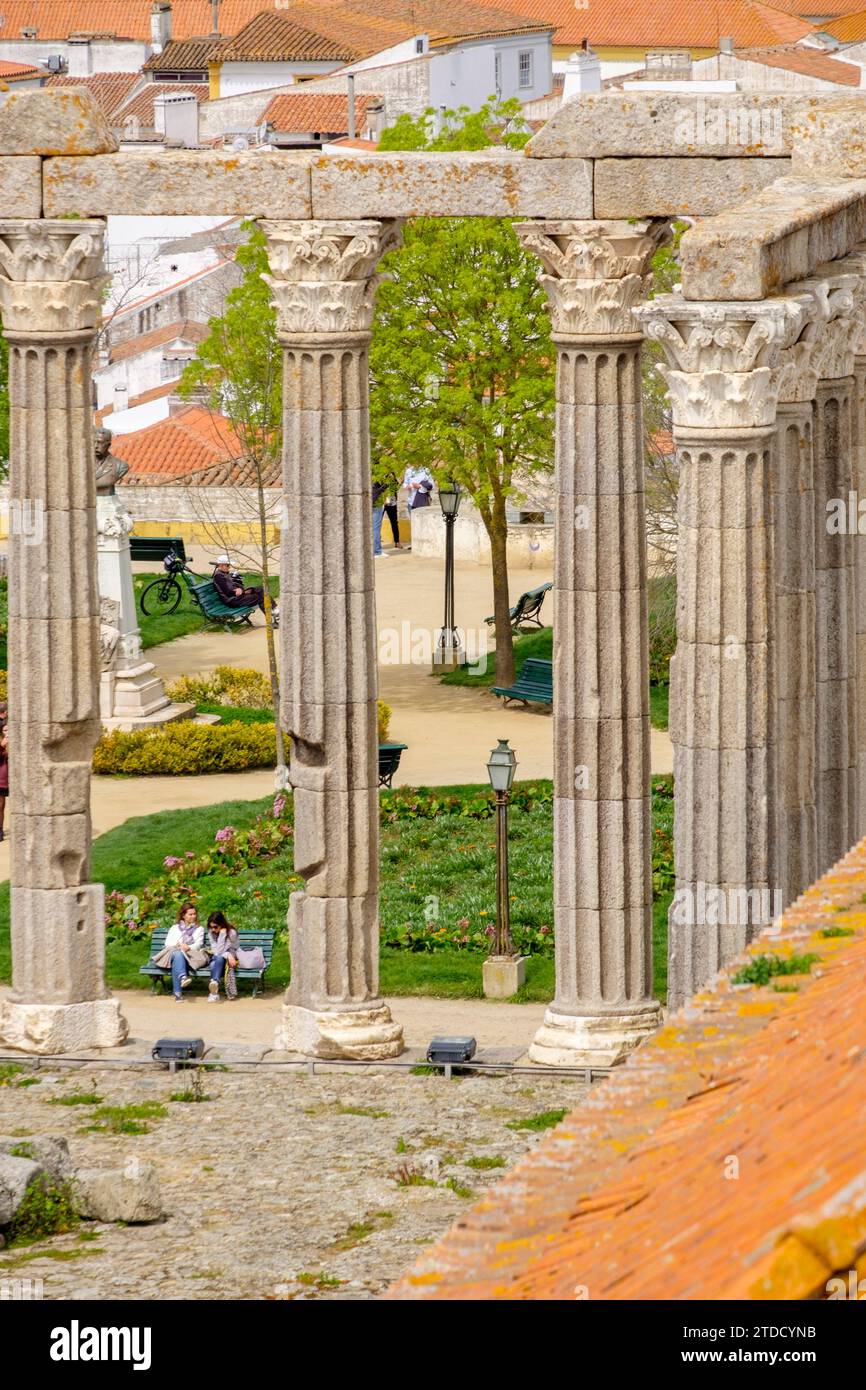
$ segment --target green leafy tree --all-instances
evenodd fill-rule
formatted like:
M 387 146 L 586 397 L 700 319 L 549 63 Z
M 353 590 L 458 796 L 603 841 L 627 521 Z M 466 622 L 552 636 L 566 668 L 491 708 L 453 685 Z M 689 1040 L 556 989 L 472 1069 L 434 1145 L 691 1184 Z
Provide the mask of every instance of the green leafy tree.
M 204 400 L 215 418 L 220 415 L 229 421 L 234 441 L 226 434 L 227 453 L 237 455 L 232 462 L 237 480 L 252 478 L 254 500 L 255 568 L 261 571 L 265 600 L 266 639 L 275 724 L 280 730 L 279 687 L 270 586 L 274 521 L 266 490 L 277 476 L 282 445 L 282 354 L 276 331 L 276 315 L 270 303 L 270 294 L 263 277 L 268 269 L 266 241 L 262 231 L 249 222 L 249 239 L 239 247 L 235 258 L 245 273 L 241 284 L 228 293 L 224 314 L 209 321 L 209 332 L 180 380 L 179 393 L 183 398 Z M 205 519 L 221 548 L 226 548 L 218 518 Z M 287 762 L 285 740 L 281 733 L 281 762 Z
M 390 277 L 379 288 L 371 349 L 371 433 L 376 476 L 401 475 L 407 464 L 426 465 L 437 481 L 454 480 L 469 494 L 483 521 L 491 547 L 497 684 L 508 685 L 515 679 L 510 621 L 507 560 L 507 508 L 524 493 L 534 474 L 550 471 L 553 461 L 554 361 L 545 296 L 538 282 L 538 261 L 522 249 L 507 219 L 422 219 L 407 224 L 403 246 L 386 258 L 383 267 Z M 517 101 L 491 101 L 478 112 L 447 112 L 439 130 L 431 112 L 415 120 L 405 116 L 383 134 L 380 149 L 467 150 L 498 144 L 519 147 L 527 138 Z

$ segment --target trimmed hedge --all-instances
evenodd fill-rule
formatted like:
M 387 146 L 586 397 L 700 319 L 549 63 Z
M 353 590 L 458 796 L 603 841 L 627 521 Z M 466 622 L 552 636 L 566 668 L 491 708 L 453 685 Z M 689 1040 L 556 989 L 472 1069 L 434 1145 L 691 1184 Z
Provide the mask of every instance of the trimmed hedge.
M 93 754 L 93 773 L 104 775 L 189 775 L 239 771 L 276 765 L 276 741 L 274 723 L 231 723 L 223 725 L 198 724 L 191 721 L 181 721 L 166 725 L 163 729 L 129 732 L 117 731 L 103 734 Z

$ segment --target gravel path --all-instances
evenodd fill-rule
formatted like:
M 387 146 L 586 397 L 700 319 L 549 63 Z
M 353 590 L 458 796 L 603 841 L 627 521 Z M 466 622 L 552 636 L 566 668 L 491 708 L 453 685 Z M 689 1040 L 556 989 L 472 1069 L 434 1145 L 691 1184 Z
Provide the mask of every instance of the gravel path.
M 453 1078 L 356 1072 L 311 1076 L 250 1070 L 205 1073 L 204 1088 L 212 1099 L 200 1105 L 170 1102 L 170 1094 L 187 1088 L 186 1076 L 140 1070 L 110 1071 L 97 1065 L 30 1073 L 39 1084 L 0 1086 L 0 1134 L 66 1134 L 77 1167 L 121 1167 L 135 1157 L 157 1164 L 167 1217 L 151 1226 L 123 1227 L 87 1223 L 79 1230 L 30 1247 L 0 1252 L 0 1277 L 43 1278 L 45 1299 L 269 1299 L 374 1297 L 413 1262 L 419 1250 L 447 1229 L 471 1200 L 502 1173 L 502 1168 L 477 1169 L 468 1159 L 503 1159 L 508 1166 L 541 1136 L 539 1131 L 509 1128 L 509 1124 L 552 1110 L 571 1109 L 587 1091 L 577 1080 L 545 1075 Z M 92 1121 L 93 1107 L 49 1103 L 76 1092 L 96 1093 L 109 1105 L 163 1102 L 166 1118 L 149 1120 L 149 1133 L 132 1136 L 82 1132 Z M 402 1186 L 398 1178 L 425 1177 L 425 1184 Z

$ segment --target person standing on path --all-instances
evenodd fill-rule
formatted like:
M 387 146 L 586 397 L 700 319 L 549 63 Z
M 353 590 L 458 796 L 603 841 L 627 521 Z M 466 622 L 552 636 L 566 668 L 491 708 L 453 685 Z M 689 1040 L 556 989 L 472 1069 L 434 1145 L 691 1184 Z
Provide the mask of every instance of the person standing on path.
M 430 495 L 434 487 L 434 482 L 426 467 L 414 467 L 410 465 L 405 470 L 402 486 L 409 494 L 408 503 L 410 526 L 414 512 L 430 506 Z
M 387 483 L 373 481 L 371 494 L 372 502 L 373 553 L 375 558 L 387 558 L 382 549 L 381 536 L 382 523 L 385 507 L 380 501 L 387 488 Z

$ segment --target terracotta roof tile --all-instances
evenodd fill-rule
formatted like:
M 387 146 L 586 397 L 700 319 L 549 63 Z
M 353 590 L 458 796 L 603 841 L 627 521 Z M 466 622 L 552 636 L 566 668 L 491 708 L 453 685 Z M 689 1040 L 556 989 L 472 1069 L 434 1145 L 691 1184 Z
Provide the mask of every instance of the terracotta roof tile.
M 192 320 L 183 320 L 170 323 L 121 342 L 110 348 L 109 361 L 113 363 L 133 357 L 169 342 L 179 339 L 193 343 L 200 343 L 207 335 L 208 330 L 205 324 Z
M 133 95 L 115 114 L 115 124 L 120 125 L 131 119 L 136 119 L 148 126 L 152 126 L 154 119 L 154 102 L 157 96 L 186 92 L 194 94 L 199 103 L 207 102 L 209 94 L 208 84 L 177 82 L 146 82 L 142 89 Z
M 527 15 L 555 25 L 554 45 L 578 44 L 587 36 L 592 46 L 666 47 L 673 46 L 716 48 L 720 37 L 732 36 L 737 47 L 796 42 L 816 29 L 811 23 L 754 0 L 714 0 L 713 4 L 696 3 L 692 0 L 671 0 L 661 5 L 655 0 L 634 0 L 626 5 L 620 0 L 595 0 L 586 8 L 576 9 L 573 0 L 521 0 L 516 7 Z M 510 6 L 515 0 L 474 0 L 488 7 L 498 9 Z
M 861 8 L 856 11 L 848 14 L 846 16 L 820 25 L 821 30 L 833 36 L 843 43 L 850 43 L 859 42 L 866 39 L 866 9 Z
M 129 464 L 128 482 L 174 480 L 196 471 L 213 467 L 241 457 L 243 450 L 228 420 L 199 405 L 191 404 L 167 419 L 137 431 L 115 437 L 112 446 L 113 452 Z
M 856 64 L 839 60 L 815 49 L 785 45 L 772 48 L 737 49 L 736 56 L 742 59 L 773 67 L 795 72 L 839 85 L 860 87 L 861 70 Z
M 436 1244 L 389 1292 L 390 1298 L 527 1300 L 573 1300 L 576 1284 L 585 1287 L 591 1300 L 826 1299 L 828 1278 L 866 1254 L 866 1211 L 863 1204 L 863 1116 L 866 1111 L 866 1011 L 863 1006 L 866 971 L 866 847 L 864 840 L 749 947 L 744 957 L 815 955 L 811 974 L 790 977 L 790 993 L 754 985 L 733 986 L 730 967 L 599 1086 Z M 725 1155 L 739 1158 L 737 1182 L 720 1181 Z M 850 936 L 821 935 L 842 926 Z
M 328 39 L 288 15 L 271 11 L 263 11 L 252 19 L 220 52 L 220 60 L 224 62 L 239 61 L 349 61 L 358 55 L 356 51 L 346 40 L 339 42 Z M 302 19 L 307 15 L 305 10 L 300 13 Z
M 272 99 L 259 118 L 260 122 L 270 122 L 278 132 L 348 132 L 348 96 L 336 94 L 282 94 Z M 356 130 L 363 127 L 369 107 L 381 103 L 382 97 L 370 94 L 356 96 L 355 105 Z
M 46 83 L 46 87 L 83 87 L 98 103 L 109 120 L 113 118 L 115 113 L 134 90 L 142 82 L 141 73 L 113 72 L 95 74 L 86 78 L 76 78 L 63 74 L 51 76 Z
M 44 67 L 39 65 L 0 60 L 0 79 L 7 82 L 32 78 L 47 71 Z
M 226 42 L 226 38 L 212 37 L 197 37 L 183 40 L 175 39 L 166 44 L 160 52 L 152 54 L 141 70 L 146 72 L 164 70 L 195 71 L 207 71 L 209 62 L 216 59 Z

